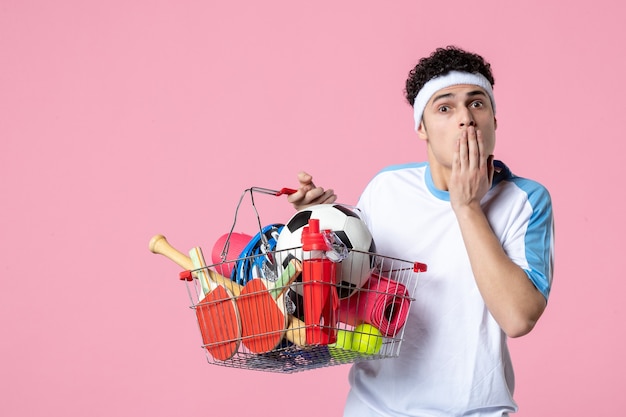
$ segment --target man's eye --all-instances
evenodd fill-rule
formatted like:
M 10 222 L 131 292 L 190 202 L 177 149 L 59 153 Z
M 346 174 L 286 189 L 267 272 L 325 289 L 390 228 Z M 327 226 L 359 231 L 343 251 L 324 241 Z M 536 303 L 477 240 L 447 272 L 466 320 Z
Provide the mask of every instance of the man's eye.
M 447 106 L 440 106 L 438 109 L 438 111 L 444 113 L 448 111 L 449 109 L 449 107 Z
M 481 101 L 475 101 L 471 103 L 471 107 L 475 108 L 479 108 L 483 107 L 483 102 Z

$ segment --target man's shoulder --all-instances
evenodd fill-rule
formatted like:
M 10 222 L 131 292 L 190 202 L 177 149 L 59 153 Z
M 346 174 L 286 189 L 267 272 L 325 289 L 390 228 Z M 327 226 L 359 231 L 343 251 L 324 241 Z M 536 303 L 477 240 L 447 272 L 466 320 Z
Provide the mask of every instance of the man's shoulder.
M 386 166 L 380 170 L 374 175 L 373 180 L 383 181 L 388 180 L 393 180 L 394 178 L 413 177 L 420 175 L 428 169 L 428 162 L 409 162 L 407 163 L 397 164 Z
M 417 178 L 423 177 L 428 168 L 428 162 L 409 162 L 400 164 L 388 165 L 376 172 L 369 182 L 369 186 L 380 186 L 384 187 L 387 185 L 410 182 L 414 183 Z
M 494 161 L 494 165 L 496 169 L 496 172 L 493 183 L 494 186 L 500 183 L 508 183 L 514 186 L 527 195 L 528 199 L 535 200 L 539 199 L 550 201 L 550 194 L 547 188 L 543 184 L 536 180 L 514 174 L 508 166 L 501 161 Z

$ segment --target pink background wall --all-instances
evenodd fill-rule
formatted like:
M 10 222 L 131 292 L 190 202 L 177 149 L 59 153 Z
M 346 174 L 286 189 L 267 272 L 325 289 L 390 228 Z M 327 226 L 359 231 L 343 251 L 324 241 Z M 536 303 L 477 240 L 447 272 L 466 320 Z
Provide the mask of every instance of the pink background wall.
M 519 416 L 613 415 L 623 395 L 625 306 L 623 176 L 625 148 L 624 7 L 620 1 L 564 2 L 287 1 L 59 1 L 0 0 L 0 330 L 0 416 L 263 415 L 295 413 L 299 416 L 340 415 L 347 387 L 345 366 L 286 376 L 227 369 L 206 364 L 184 285 L 177 280 L 178 267 L 146 250 L 151 235 L 161 232 L 183 250 L 198 245 L 208 248 L 230 227 L 238 197 L 245 188 L 295 186 L 295 173 L 302 168 L 314 173 L 319 184 L 334 187 L 344 203 L 353 203 L 369 178 L 386 164 L 424 159 L 424 148 L 412 131 L 411 109 L 402 99 L 404 78 L 417 59 L 440 45 L 455 44 L 485 55 L 495 68 L 499 128 L 496 154 L 518 173 L 542 181 L 552 192 L 557 224 L 557 258 L 555 282 L 548 310 L 533 333 L 510 343 L 517 371 Z M 285 221 L 292 212 L 283 199 L 263 196 L 257 199 L 263 222 Z M 242 210 L 239 231 L 254 232 L 252 211 Z

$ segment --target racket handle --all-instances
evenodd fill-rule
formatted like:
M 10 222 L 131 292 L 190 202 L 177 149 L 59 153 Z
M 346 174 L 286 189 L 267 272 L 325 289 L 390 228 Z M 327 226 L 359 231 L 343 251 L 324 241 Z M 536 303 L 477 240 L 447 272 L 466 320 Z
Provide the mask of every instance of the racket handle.
M 282 296 L 283 294 L 302 271 L 302 266 L 300 260 L 293 258 L 295 259 L 291 259 L 287 266 L 282 273 L 278 280 L 272 284 L 272 288 L 269 290 L 271 295 L 275 300 Z
M 291 342 L 298 346 L 306 346 L 306 328 L 305 323 L 292 315 L 288 315 L 288 325 L 287 329 L 285 333 L 285 338 Z
M 243 286 L 220 274 L 214 271 L 215 270 L 208 269 L 208 272 L 211 279 L 218 284 L 219 284 L 230 290 L 232 294 L 236 297 L 240 295 Z

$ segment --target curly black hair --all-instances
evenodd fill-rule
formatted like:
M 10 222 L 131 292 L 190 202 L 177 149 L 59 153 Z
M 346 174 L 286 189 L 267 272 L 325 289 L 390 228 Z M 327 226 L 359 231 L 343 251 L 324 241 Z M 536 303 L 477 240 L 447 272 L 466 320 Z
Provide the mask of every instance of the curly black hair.
M 490 64 L 484 60 L 481 56 L 464 50 L 455 46 L 448 46 L 444 48 L 438 48 L 428 57 L 421 58 L 417 65 L 409 72 L 409 76 L 406 81 L 405 96 L 408 102 L 412 107 L 418 93 L 427 81 L 435 77 L 447 74 L 449 72 L 453 70 L 474 73 L 479 73 L 485 76 L 493 87 L 495 81 L 492 73 Z

